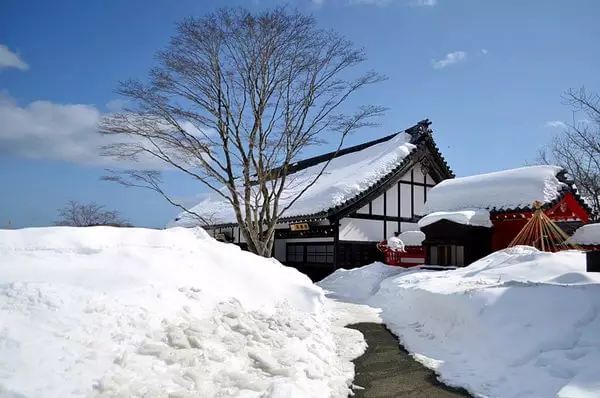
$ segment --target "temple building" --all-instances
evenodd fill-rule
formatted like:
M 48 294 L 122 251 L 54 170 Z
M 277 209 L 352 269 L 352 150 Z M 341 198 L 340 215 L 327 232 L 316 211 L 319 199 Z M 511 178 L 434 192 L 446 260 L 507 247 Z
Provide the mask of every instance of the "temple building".
M 339 267 L 348 268 L 365 265 L 382 257 L 376 247 L 377 243 L 397 233 L 419 230 L 417 223 L 424 213 L 424 207 L 432 189 L 439 183 L 454 176 L 434 142 L 429 120 L 424 120 L 406 130 L 355 146 L 299 161 L 294 164 L 289 179 L 297 186 L 310 179 L 329 161 L 325 173 L 284 213 L 276 230 L 273 256 L 286 265 L 294 266 L 317 281 Z M 191 210 L 197 213 L 209 214 L 214 223 L 206 228 L 216 238 L 245 247 L 245 241 L 238 228 L 232 208 L 216 195 L 210 195 Z M 183 212 L 171 225 L 191 226 L 196 222 Z M 289 195 L 281 196 L 294 196 L 291 185 Z
M 425 216 L 419 220 L 419 227 L 426 237 L 423 243 L 426 257 L 425 262 L 432 265 L 455 266 L 467 265 L 494 251 L 508 247 L 532 216 L 535 210 L 534 205 L 542 210 L 545 215 L 569 236 L 579 227 L 589 222 L 592 210 L 579 194 L 576 187 L 561 167 L 543 165 L 520 168 L 447 180 L 434 187 L 429 193 L 424 210 Z

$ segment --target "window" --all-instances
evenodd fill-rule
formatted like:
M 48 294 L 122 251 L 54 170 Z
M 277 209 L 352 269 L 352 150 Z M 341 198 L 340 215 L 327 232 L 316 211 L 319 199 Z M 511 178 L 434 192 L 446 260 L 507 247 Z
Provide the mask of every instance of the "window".
M 286 261 L 289 262 L 301 263 L 304 262 L 304 245 L 296 244 L 292 245 L 288 243 L 287 248 Z
M 430 246 L 430 261 L 432 265 L 451 266 L 464 266 L 464 246 L 460 245 L 441 245 L 437 246 Z
M 291 263 L 302 263 L 325 264 L 333 264 L 334 260 L 334 249 L 333 244 L 323 243 L 288 243 L 286 253 L 286 262 Z
M 306 263 L 333 263 L 333 245 L 306 245 Z

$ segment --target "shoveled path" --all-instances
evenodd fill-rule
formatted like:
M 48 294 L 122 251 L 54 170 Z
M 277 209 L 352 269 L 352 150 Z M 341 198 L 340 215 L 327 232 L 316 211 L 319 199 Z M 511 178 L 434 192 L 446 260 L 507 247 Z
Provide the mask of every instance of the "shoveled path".
M 399 397 L 422 398 L 434 398 L 471 397 L 468 393 L 461 389 L 452 388 L 444 385 L 437 380 L 434 372 L 414 360 L 399 344 L 397 338 L 382 324 L 366 322 L 345 326 L 349 328 L 356 329 L 362 333 L 368 345 L 366 352 L 354 360 L 356 375 L 353 384 L 362 388 L 354 388 L 355 397 L 362 398 L 394 398 Z

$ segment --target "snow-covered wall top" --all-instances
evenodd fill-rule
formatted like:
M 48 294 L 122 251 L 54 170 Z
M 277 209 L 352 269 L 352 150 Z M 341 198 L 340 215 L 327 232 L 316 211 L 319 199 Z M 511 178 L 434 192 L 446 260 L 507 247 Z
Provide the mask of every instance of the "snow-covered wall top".
M 285 213 L 287 217 L 312 214 L 327 210 L 343 203 L 369 188 L 399 165 L 417 146 L 410 143 L 411 137 L 408 133 L 400 133 L 390 140 L 368 147 L 360 151 L 350 153 L 334 158 L 327 167 L 324 173 Z M 235 222 L 234 213 L 230 205 L 216 194 L 210 194 L 207 198 L 191 209 L 195 213 L 208 218 L 215 224 Z M 280 209 L 291 202 L 314 178 L 321 170 L 325 164 L 321 163 L 289 175 L 286 184 L 286 188 L 280 200 Z M 186 213 L 181 213 L 170 226 L 189 226 L 195 224 L 195 220 Z
M 427 201 L 425 205 L 425 214 L 443 211 L 456 211 L 466 209 L 506 210 L 511 209 L 530 207 L 534 201 L 550 202 L 559 196 L 561 190 L 567 186 L 556 177 L 563 169 L 557 166 L 540 165 L 519 168 L 484 174 L 446 180 L 438 184 L 428 192 Z
M 448 212 L 437 212 L 431 213 L 419 220 L 418 224 L 421 229 L 426 226 L 442 220 L 446 220 L 465 225 L 485 227 L 492 227 L 492 223 L 490 219 L 490 215 L 488 211 L 484 209 L 475 209 L 471 210 L 467 210 Z
M 569 241 L 572 243 L 579 245 L 600 245 L 600 223 L 590 224 L 584 225 L 577 229 L 571 237 Z
M 402 241 L 405 246 L 420 246 L 425 238 L 425 234 L 420 231 L 405 231 L 398 235 L 398 238 Z

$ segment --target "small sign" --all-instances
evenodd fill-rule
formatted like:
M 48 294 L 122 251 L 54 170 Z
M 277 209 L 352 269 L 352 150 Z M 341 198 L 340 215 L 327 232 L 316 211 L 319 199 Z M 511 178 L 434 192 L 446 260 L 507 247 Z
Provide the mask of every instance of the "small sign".
M 308 223 L 298 223 L 296 224 L 290 224 L 290 227 L 291 231 L 308 231 L 310 228 Z

